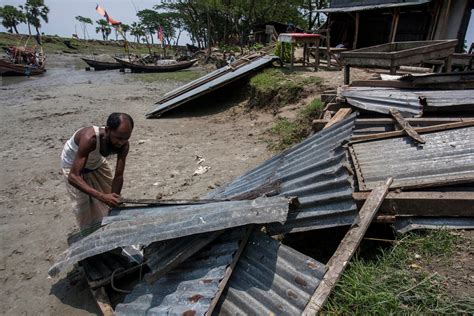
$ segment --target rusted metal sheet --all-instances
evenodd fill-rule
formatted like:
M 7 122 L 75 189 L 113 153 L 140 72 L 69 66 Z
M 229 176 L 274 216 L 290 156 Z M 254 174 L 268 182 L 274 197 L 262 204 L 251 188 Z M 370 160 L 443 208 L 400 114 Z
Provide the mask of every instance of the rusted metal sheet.
M 258 189 L 264 187 L 271 183 L 279 183 L 279 190 L 271 192 L 283 196 L 297 196 L 301 205 L 289 215 L 287 220 L 284 224 L 268 225 L 271 233 L 293 232 L 310 230 L 352 224 L 356 213 L 356 206 L 352 198 L 352 178 L 347 170 L 348 162 L 345 150 L 342 145 L 350 139 L 356 116 L 355 114 L 340 122 L 311 136 L 299 144 L 271 158 L 252 170 L 238 177 L 226 185 L 211 192 L 206 198 L 221 199 L 232 198 L 250 192 L 269 193 Z
M 108 223 L 98 230 L 70 246 L 68 250 L 62 253 L 56 262 L 49 270 L 50 275 L 55 275 L 64 268 L 88 257 L 109 251 L 119 247 L 131 245 L 147 245 L 153 242 L 171 239 L 201 233 L 215 231 L 250 224 L 259 224 L 275 222 L 284 222 L 287 218 L 289 206 L 289 199 L 277 197 L 261 198 L 249 201 L 230 201 L 215 203 L 181 206 L 157 207 L 144 207 L 125 210 L 118 215 L 105 218 L 103 222 Z
M 397 1 L 389 1 L 393 3 L 384 3 L 384 1 L 363 1 L 360 5 L 356 5 L 352 0 L 350 4 L 333 5 L 334 0 L 331 3 L 331 7 L 317 10 L 318 12 L 331 13 L 344 13 L 362 11 L 383 9 L 387 9 L 408 6 L 412 6 L 419 5 L 431 2 L 431 0 L 414 0 L 410 1 L 406 1 L 395 3 Z M 373 2 L 372 5 L 368 3 Z
M 345 97 L 348 103 L 356 107 L 366 110 L 385 114 L 389 114 L 389 110 L 393 108 L 404 114 L 404 116 L 422 116 L 424 106 L 427 106 L 436 108 L 456 106 L 474 107 L 474 90 L 420 90 L 416 89 L 406 90 L 391 88 L 352 87 L 351 87 L 347 87 L 340 94 Z
M 158 117 L 164 113 L 191 100 L 203 95 L 209 93 L 251 73 L 270 64 L 274 61 L 278 60 L 278 56 L 268 55 L 264 55 L 264 56 L 254 59 L 243 65 L 239 65 L 236 69 L 228 66 L 224 69 L 220 69 L 186 85 L 174 91 L 158 102 L 156 108 L 150 112 L 146 114 L 147 118 Z
M 225 276 L 227 268 L 230 266 L 239 247 L 244 247 L 239 243 L 244 242 L 245 228 L 239 228 L 227 232 L 209 246 L 193 256 L 151 285 L 141 281 L 116 309 L 116 315 L 204 315 L 208 312 L 212 302 L 220 287 L 226 286 L 222 282 Z
M 241 257 L 226 289 L 216 309 L 216 314 L 223 315 L 300 315 L 323 277 L 325 272 L 325 266 L 317 261 L 261 233 L 255 233 L 249 241 Z
M 350 146 L 350 150 L 356 170 L 359 184 L 359 189 L 363 191 L 373 189 L 377 183 L 390 176 L 394 177 L 392 188 L 426 187 L 431 186 L 443 186 L 449 184 L 474 182 L 474 126 L 467 127 L 423 134 L 426 144 L 416 144 L 407 137 L 401 137 L 357 143 Z
M 404 234 L 413 230 L 440 229 L 474 229 L 474 217 L 397 217 L 395 225 L 395 229 L 399 234 Z

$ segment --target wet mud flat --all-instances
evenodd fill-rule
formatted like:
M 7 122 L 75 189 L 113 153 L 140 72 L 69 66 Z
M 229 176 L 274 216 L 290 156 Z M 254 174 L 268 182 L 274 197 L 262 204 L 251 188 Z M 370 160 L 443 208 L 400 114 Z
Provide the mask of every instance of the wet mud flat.
M 85 65 L 77 55 L 48 55 L 46 75 L 28 78 L 2 78 L 0 85 L 0 134 L 0 149 L 2 160 L 0 188 L 1 257 L 0 276 L 3 292 L 0 302 L 5 314 L 89 315 L 99 313 L 84 280 L 74 275 L 57 279 L 47 279 L 47 271 L 56 256 L 66 248 L 66 237 L 76 226 L 59 167 L 59 158 L 64 142 L 80 127 L 92 125 L 103 125 L 110 112 L 118 111 L 130 113 L 135 121 L 135 129 L 130 140 L 131 146 L 126 168 L 123 195 L 129 198 L 192 198 L 200 196 L 249 169 L 271 156 L 260 136 L 270 125 L 272 117 L 264 114 L 242 114 L 232 100 L 224 100 L 222 106 L 202 104 L 202 109 L 171 115 L 155 120 L 145 120 L 145 115 L 163 94 L 192 79 L 192 73 L 177 77 L 123 73 L 115 70 L 97 72 L 84 70 Z M 208 172 L 192 176 L 198 167 L 196 156 L 204 157 Z M 191 67 L 190 71 L 204 72 Z

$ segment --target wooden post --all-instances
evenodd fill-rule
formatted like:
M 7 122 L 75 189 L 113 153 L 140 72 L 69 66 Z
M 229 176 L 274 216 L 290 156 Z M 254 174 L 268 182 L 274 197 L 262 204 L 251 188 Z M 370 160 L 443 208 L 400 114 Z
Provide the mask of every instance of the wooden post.
M 352 49 L 356 49 L 357 45 L 358 38 L 359 26 L 360 13 L 356 11 L 355 24 L 354 40 L 353 42 Z
M 291 42 L 290 47 L 290 52 L 291 58 L 290 56 L 291 61 L 290 66 L 290 71 L 293 72 L 294 60 L 293 42 Z
M 452 69 L 452 54 L 450 54 L 445 60 L 445 71 L 446 73 L 450 73 Z
M 394 15 L 393 16 L 391 30 L 390 37 L 390 41 L 394 43 L 397 31 L 400 12 L 398 8 L 397 7 L 394 11 Z
M 344 84 L 347 85 L 349 84 L 350 80 L 350 65 L 346 65 L 348 64 L 344 65 Z
M 112 316 L 114 315 L 114 311 L 112 307 L 108 296 L 106 292 L 104 287 L 100 287 L 96 289 L 91 289 L 92 294 L 104 316 Z
M 307 50 L 307 44 L 308 43 L 304 42 L 303 47 L 303 60 L 302 64 L 304 68 L 306 64 Z
M 386 195 L 394 178 L 388 178 L 385 183 L 379 184 L 370 194 L 359 213 L 358 217 L 341 242 L 334 254 L 326 265 L 327 270 L 321 282 L 314 293 L 302 314 L 305 316 L 312 316 L 318 314 L 321 310 L 335 285 L 339 279 L 360 243 L 371 222 L 374 218 Z

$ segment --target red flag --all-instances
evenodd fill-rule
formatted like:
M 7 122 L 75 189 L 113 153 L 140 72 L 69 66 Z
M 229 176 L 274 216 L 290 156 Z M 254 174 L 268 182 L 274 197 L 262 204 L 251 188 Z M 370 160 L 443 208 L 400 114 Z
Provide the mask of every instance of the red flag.
M 162 29 L 161 25 L 157 31 L 158 40 L 162 43 L 163 43 L 163 27 Z
M 96 11 L 101 15 L 106 18 L 107 22 L 112 25 L 119 25 L 122 23 L 120 22 L 115 20 L 109 16 L 107 12 L 103 8 L 98 5 L 96 7 Z

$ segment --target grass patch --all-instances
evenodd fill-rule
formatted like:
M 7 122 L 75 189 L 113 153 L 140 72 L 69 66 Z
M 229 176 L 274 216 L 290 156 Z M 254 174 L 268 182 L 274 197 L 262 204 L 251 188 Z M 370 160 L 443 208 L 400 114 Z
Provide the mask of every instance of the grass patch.
M 447 287 L 449 280 L 437 273 L 429 270 L 429 262 L 443 260 L 449 265 L 457 243 L 461 243 L 460 237 L 444 230 L 440 231 L 433 231 L 423 235 L 412 233 L 399 240 L 393 248 L 387 249 L 380 249 L 378 254 L 375 258 L 365 259 L 360 255 L 352 259 L 336 286 L 324 308 L 324 312 L 328 314 L 359 314 L 382 315 L 405 314 L 438 314 L 442 313 L 459 314 L 465 313 L 470 314 L 474 313 L 474 299 L 452 298 L 447 293 Z
M 276 87 L 281 86 L 283 81 L 285 81 L 285 76 L 282 70 L 278 68 L 268 68 L 257 74 L 250 79 L 250 84 L 251 88 L 253 88 L 257 90 L 264 91 L 275 89 Z
M 139 81 L 149 83 L 165 80 L 180 81 L 186 82 L 194 80 L 198 78 L 204 74 L 200 71 L 196 71 L 190 70 L 192 71 L 178 71 L 174 72 L 152 73 L 141 73 L 133 74 L 133 76 L 129 76 L 125 79 L 129 82 L 134 81 Z

